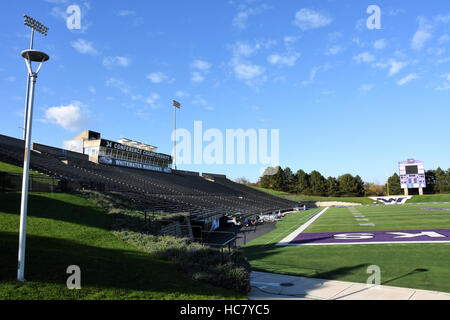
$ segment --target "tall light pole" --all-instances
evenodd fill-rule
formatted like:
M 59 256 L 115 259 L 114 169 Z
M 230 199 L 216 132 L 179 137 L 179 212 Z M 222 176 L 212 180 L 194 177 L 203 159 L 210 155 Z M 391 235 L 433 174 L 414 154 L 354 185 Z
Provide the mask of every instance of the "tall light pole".
M 25 255 L 26 228 L 28 197 L 29 166 L 30 160 L 31 136 L 32 120 L 34 97 L 34 90 L 37 76 L 42 66 L 43 62 L 49 60 L 49 56 L 45 53 L 37 50 L 32 49 L 34 38 L 34 29 L 44 35 L 47 35 L 48 28 L 35 20 L 24 14 L 25 19 L 24 24 L 32 29 L 30 47 L 30 49 L 22 51 L 21 55 L 25 60 L 28 72 L 27 90 L 25 120 L 25 131 L 24 135 L 25 145 L 24 158 L 23 173 L 20 215 L 19 245 L 18 256 L 18 264 L 17 279 L 22 282 L 25 281 L 24 277 Z M 39 66 L 35 72 L 33 72 L 31 62 L 36 62 L 40 63 Z
M 181 105 L 178 101 L 174 100 L 172 100 L 174 108 L 174 167 L 175 171 L 177 169 L 176 164 L 176 110 L 177 108 L 180 109 Z

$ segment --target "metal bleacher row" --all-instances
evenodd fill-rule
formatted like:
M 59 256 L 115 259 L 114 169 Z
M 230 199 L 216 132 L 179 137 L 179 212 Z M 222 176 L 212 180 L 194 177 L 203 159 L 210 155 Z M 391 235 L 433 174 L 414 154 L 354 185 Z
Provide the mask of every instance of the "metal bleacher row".
M 118 191 L 147 210 L 170 212 L 189 212 L 192 220 L 202 220 L 209 217 L 220 215 L 236 215 L 249 216 L 291 209 L 298 206 L 298 203 L 272 196 L 241 184 L 236 183 L 224 177 L 215 177 L 214 181 L 209 181 L 198 175 L 189 174 L 181 171 L 174 171 L 170 174 L 151 171 L 105 165 L 79 159 L 54 155 L 45 152 L 32 150 L 30 158 L 30 169 L 34 170 L 59 179 L 78 183 L 88 188 L 110 191 Z M 7 141 L 3 135 L 0 140 L 0 160 L 17 165 L 22 166 L 24 154 L 23 140 L 15 140 Z

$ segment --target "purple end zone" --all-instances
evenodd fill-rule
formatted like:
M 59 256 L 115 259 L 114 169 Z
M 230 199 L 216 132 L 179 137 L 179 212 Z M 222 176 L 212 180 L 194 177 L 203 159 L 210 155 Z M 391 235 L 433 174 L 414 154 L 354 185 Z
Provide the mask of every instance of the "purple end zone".
M 434 242 L 450 242 L 450 229 L 425 229 L 423 230 L 373 231 L 343 232 L 333 232 L 311 233 L 302 233 L 289 242 L 289 245 L 302 245 L 353 244 L 387 243 L 401 243 Z

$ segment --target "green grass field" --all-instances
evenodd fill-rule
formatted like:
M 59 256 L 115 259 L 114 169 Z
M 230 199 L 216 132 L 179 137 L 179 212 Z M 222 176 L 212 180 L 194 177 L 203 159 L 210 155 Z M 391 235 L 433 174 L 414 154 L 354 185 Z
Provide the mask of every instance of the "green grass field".
M 326 213 L 322 215 L 310 226 L 304 231 L 305 233 L 314 232 L 335 232 L 377 230 L 404 230 L 427 229 L 450 229 L 450 211 L 442 210 L 423 210 L 426 208 L 450 208 L 450 204 L 410 204 L 406 205 L 368 206 L 353 207 L 351 208 L 330 208 Z M 363 217 L 369 220 L 363 223 L 373 223 L 375 226 L 360 226 L 358 221 L 355 218 L 352 212 Z
M 237 299 L 246 299 L 245 295 L 211 286 L 191 279 L 183 274 L 175 263 L 163 260 L 154 255 L 140 251 L 131 245 L 117 239 L 110 230 L 110 216 L 100 209 L 81 197 L 67 194 L 30 194 L 28 219 L 25 276 L 28 282 L 22 283 L 16 280 L 19 220 L 20 193 L 0 194 L 0 300 L 11 299 Z M 81 269 L 81 290 L 69 290 L 66 286 L 67 277 L 66 270 L 69 265 L 78 265 Z
M 297 246 L 276 246 L 277 243 L 305 222 L 316 212 L 310 210 L 291 214 L 278 222 L 275 230 L 248 243 L 244 249 L 250 263 L 255 270 L 284 274 L 365 283 L 370 275 L 366 272 L 369 265 L 378 265 L 381 270 L 381 284 L 394 286 L 450 292 L 450 244 L 369 244 L 347 245 Z M 369 206 L 354 207 L 372 222 L 375 223 L 375 227 L 362 227 L 356 221 L 351 211 L 347 208 L 331 208 L 315 221 L 305 232 L 350 231 L 414 229 L 427 228 L 450 228 L 450 211 L 437 210 L 433 211 L 421 210 L 425 207 L 450 207 L 448 204 L 431 204 L 427 205 Z

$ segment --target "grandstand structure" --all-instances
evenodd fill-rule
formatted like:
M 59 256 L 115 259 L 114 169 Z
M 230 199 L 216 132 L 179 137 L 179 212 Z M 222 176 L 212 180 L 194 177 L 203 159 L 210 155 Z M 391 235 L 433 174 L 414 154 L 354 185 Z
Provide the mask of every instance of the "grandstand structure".
M 30 169 L 58 179 L 62 183 L 70 185 L 77 189 L 86 189 L 121 192 L 145 211 L 174 213 L 179 212 L 187 212 L 193 225 L 201 226 L 205 230 L 210 231 L 218 226 L 220 221 L 226 221 L 225 217 L 248 217 L 292 210 L 299 207 L 298 203 L 270 195 L 230 180 L 224 175 L 170 169 L 172 160 L 170 156 L 156 152 L 156 147 L 124 143 L 129 141 L 114 142 L 109 140 L 101 139 L 98 133 L 91 131 L 85 131 L 73 140 L 80 140 L 84 152 L 80 152 L 34 143 L 32 147 Z M 0 134 L 0 161 L 22 166 L 24 154 L 24 141 Z M 116 158 L 108 157 L 113 150 L 120 151 L 113 154 Z M 120 161 L 104 161 L 101 157 Z M 127 165 L 127 162 L 140 164 Z M 91 148 L 98 148 L 94 153 Z

